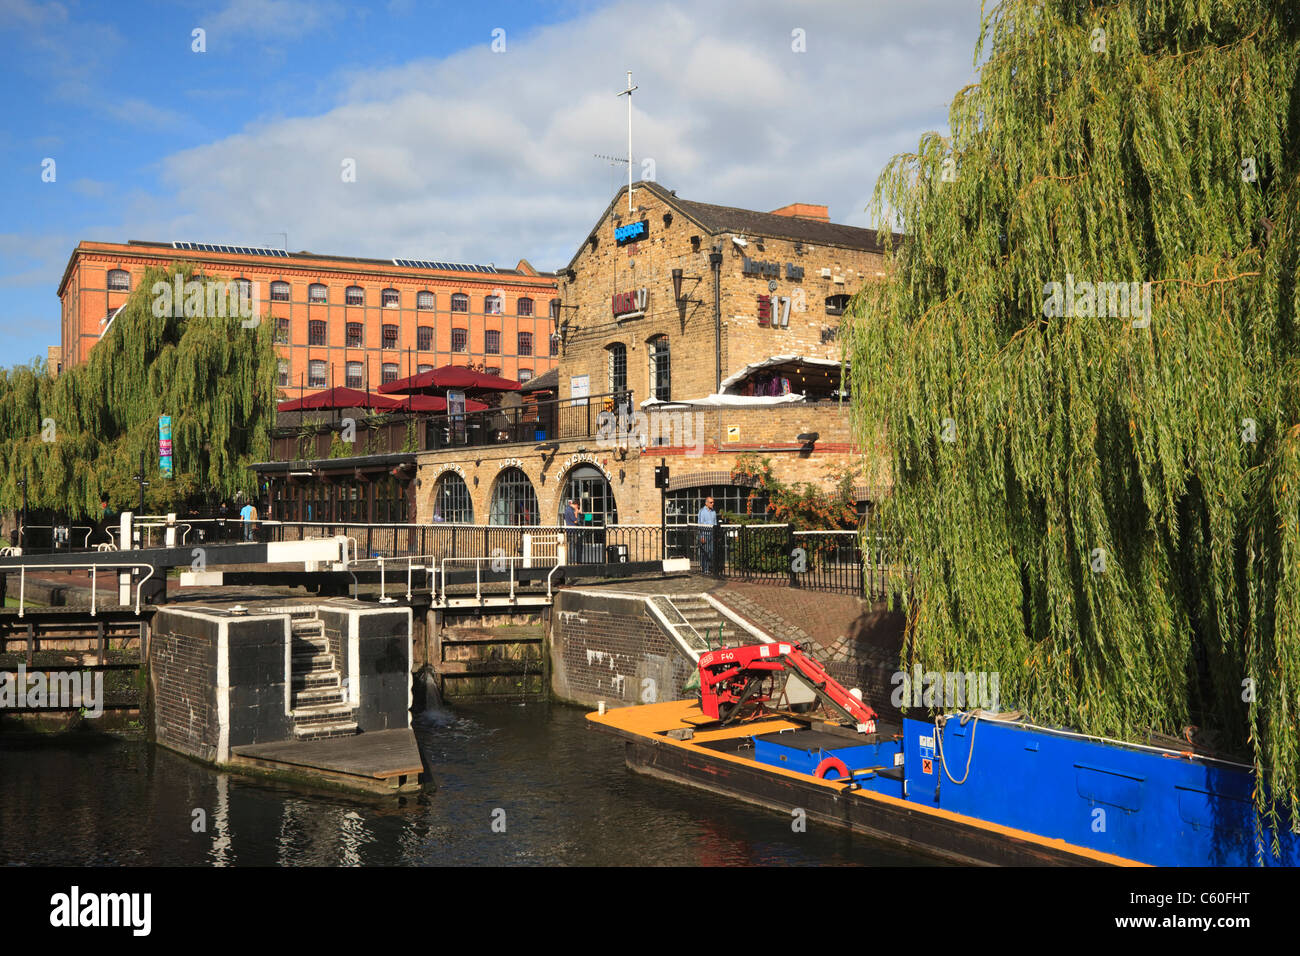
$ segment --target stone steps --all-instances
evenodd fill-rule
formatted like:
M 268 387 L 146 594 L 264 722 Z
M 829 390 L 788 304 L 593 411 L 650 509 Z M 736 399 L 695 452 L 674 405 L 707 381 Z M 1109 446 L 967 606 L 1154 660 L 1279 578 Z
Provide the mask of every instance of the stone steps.
M 324 623 L 316 617 L 297 617 L 291 620 L 291 643 L 290 666 L 293 705 L 291 710 L 295 739 L 306 740 L 353 735 L 358 732 L 354 709 L 347 700 L 335 654 L 331 651 L 329 639 L 324 632 Z

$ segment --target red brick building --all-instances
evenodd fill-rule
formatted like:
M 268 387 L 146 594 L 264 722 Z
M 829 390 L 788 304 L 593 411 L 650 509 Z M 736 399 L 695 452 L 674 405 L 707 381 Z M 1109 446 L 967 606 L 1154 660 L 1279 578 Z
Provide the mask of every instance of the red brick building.
M 57 292 L 61 301 L 61 366 L 66 369 L 82 363 L 150 266 L 165 268 L 177 260 L 193 263 L 203 274 L 249 283 L 260 313 L 275 322 L 279 356 L 279 381 L 288 397 L 334 385 L 375 389 L 383 382 L 446 364 L 479 365 L 508 378 L 525 381 L 556 366 L 559 346 L 553 343 L 552 301 L 557 293 L 553 274 L 537 272 L 525 259 L 512 268 L 423 260 L 354 258 L 255 247 L 132 241 L 124 244 L 81 241 L 73 251 Z

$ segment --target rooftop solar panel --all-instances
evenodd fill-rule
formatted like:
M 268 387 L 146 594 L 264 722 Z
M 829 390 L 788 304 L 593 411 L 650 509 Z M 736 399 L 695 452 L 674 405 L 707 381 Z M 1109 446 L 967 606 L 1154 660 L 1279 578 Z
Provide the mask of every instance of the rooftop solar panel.
M 190 251 L 199 251 L 230 254 L 253 255 L 287 258 L 289 255 L 286 250 L 261 247 L 234 246 L 219 244 L 203 243 L 187 241 L 173 241 L 173 248 Z
M 392 259 L 393 264 L 403 268 L 426 269 L 445 271 L 454 271 L 496 273 L 497 269 L 493 266 L 450 262 L 435 260 L 420 260 L 400 258 Z

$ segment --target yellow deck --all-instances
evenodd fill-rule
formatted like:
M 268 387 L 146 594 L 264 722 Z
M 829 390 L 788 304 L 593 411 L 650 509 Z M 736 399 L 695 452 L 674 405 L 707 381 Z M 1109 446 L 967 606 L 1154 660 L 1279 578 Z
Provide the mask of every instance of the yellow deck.
M 667 731 L 710 723 L 695 700 L 678 700 L 609 710 L 603 715 L 593 712 L 586 715 L 589 721 L 623 735 L 642 738 L 661 746 L 676 747 L 698 752 L 711 758 L 757 767 L 766 772 L 796 779 L 805 784 L 828 787 L 847 796 L 903 807 L 920 814 L 956 822 L 1010 838 L 1018 839 L 1106 864 L 1120 866 L 1144 866 L 1148 864 L 1013 828 L 863 789 L 842 792 L 843 783 L 823 780 L 798 772 L 762 763 L 743 757 L 698 747 L 696 743 L 796 728 L 803 725 L 778 717 L 736 726 L 695 733 L 693 740 L 676 740 L 662 735 Z

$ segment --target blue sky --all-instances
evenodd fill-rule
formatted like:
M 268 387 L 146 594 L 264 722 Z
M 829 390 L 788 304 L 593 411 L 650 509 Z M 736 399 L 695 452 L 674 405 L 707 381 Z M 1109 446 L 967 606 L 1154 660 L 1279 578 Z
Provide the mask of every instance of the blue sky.
M 828 204 L 833 220 L 868 226 L 865 210 L 877 174 L 892 154 L 914 148 L 924 130 L 946 130 L 947 103 L 971 79 L 979 0 L 647 0 L 448 3 L 414 0 L 361 3 L 297 0 L 103 2 L 0 0 L 0 85 L 7 93 L 8 120 L 0 132 L 0 365 L 28 360 L 59 342 L 57 284 L 78 240 L 177 239 L 279 246 L 346 255 L 442 258 L 553 269 L 567 261 L 626 173 L 593 155 L 626 153 L 625 70 L 635 73 L 633 153 L 638 168 L 688 199 L 766 209 L 798 201 Z M 356 182 L 345 183 L 339 170 L 347 159 L 356 164 Z M 45 159 L 54 159 L 54 182 L 41 181 Z M 204 29 L 205 52 L 194 52 L 194 29 Z

